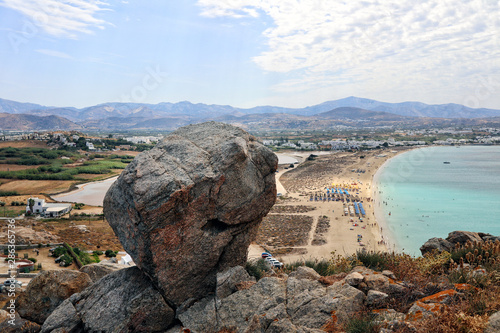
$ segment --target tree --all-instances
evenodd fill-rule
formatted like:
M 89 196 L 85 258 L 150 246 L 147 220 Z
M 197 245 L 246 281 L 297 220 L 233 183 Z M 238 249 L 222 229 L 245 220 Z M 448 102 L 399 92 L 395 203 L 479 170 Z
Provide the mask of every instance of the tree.
M 86 145 L 86 139 L 83 137 L 79 137 L 79 138 L 76 143 L 76 146 L 77 148 L 85 150 L 88 149 Z
M 30 207 L 30 212 L 33 213 L 33 208 L 35 203 L 34 199 L 30 198 L 28 201 L 29 209 Z
M 384 142 L 382 146 L 386 148 L 389 147 L 389 146 L 388 142 Z

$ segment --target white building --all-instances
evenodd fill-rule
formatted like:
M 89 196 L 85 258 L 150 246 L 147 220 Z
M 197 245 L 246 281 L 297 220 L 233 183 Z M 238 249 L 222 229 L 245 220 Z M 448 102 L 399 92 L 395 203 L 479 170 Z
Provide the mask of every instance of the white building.
M 133 261 L 131 256 L 128 253 L 124 256 L 122 256 L 119 262 L 119 264 L 133 266 L 135 266 L 135 263 Z
M 64 203 L 45 203 L 45 199 L 41 199 L 37 197 L 28 199 L 26 209 L 26 213 L 31 212 L 30 200 L 33 200 L 33 208 L 32 213 L 36 214 L 40 214 L 41 216 L 48 217 L 58 217 L 62 216 L 72 210 L 72 205 Z
M 87 141 L 86 144 L 86 145 L 90 151 L 96 150 L 95 149 L 95 148 L 93 144 L 93 143 Z

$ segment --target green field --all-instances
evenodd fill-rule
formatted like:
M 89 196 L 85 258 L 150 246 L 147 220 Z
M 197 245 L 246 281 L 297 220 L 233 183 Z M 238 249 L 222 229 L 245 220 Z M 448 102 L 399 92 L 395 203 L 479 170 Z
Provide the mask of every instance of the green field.
M 133 160 L 133 156 L 106 155 L 96 154 L 85 156 L 73 151 L 61 150 L 52 150 L 44 148 L 9 148 L 0 148 L 0 164 L 10 164 L 39 166 L 38 167 L 29 169 L 12 171 L 0 171 L 0 178 L 9 179 L 40 180 L 85 180 L 88 178 L 79 178 L 78 174 L 94 174 L 99 175 L 111 173 L 113 169 L 123 169 Z M 83 160 L 85 161 L 77 166 L 68 166 L 68 164 L 73 164 Z

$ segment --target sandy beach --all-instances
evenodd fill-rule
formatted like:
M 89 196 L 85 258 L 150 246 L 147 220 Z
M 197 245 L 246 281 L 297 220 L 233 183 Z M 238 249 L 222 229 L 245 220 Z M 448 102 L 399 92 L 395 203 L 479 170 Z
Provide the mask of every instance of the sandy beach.
M 310 153 L 290 153 L 290 156 L 298 157 L 300 164 L 293 168 L 284 169 L 285 165 L 280 165 L 276 175 L 278 193 L 282 194 L 269 214 L 264 220 L 259 231 L 256 242 L 249 251 L 249 258 L 257 258 L 262 250 L 266 249 L 285 262 L 308 259 L 330 259 L 333 253 L 343 255 L 350 255 L 361 249 L 380 251 L 386 251 L 387 237 L 375 217 L 373 191 L 372 184 L 373 178 L 377 171 L 387 160 L 408 149 L 391 150 L 362 152 L 338 152 L 319 155 L 313 162 L 305 160 Z M 344 208 L 353 203 L 328 200 L 327 189 L 332 187 L 348 189 L 350 195 L 349 198 L 362 203 L 366 213 L 364 219 L 344 213 Z

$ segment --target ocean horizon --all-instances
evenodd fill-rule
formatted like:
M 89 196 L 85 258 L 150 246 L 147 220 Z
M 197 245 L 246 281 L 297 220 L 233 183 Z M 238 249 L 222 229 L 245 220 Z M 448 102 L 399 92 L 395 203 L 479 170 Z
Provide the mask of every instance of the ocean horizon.
M 500 235 L 500 146 L 441 146 L 416 149 L 400 154 L 389 160 L 378 170 L 373 179 L 373 188 L 375 203 L 375 216 L 383 230 L 384 237 L 388 241 L 389 249 L 400 251 L 416 256 L 420 255 L 419 247 L 432 237 L 446 238 L 449 232 L 459 230 L 490 233 L 494 235 Z

